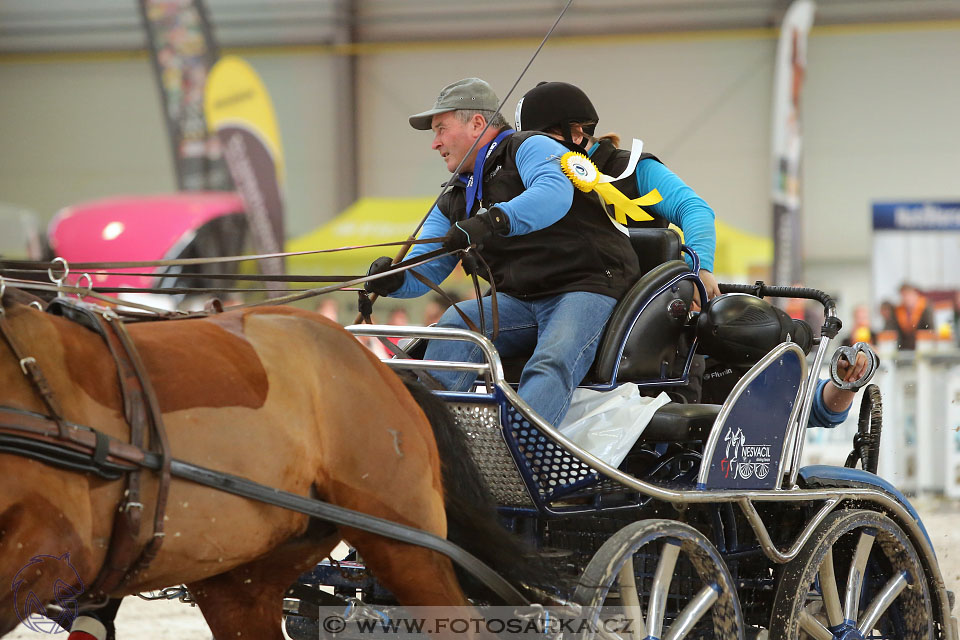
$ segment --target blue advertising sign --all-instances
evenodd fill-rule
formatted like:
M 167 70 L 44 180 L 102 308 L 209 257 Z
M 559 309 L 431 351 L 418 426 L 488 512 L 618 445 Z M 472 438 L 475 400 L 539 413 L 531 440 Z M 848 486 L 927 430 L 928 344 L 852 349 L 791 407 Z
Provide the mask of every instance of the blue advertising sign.
M 905 202 L 873 203 L 873 230 L 930 231 L 947 230 L 960 231 L 960 202 Z

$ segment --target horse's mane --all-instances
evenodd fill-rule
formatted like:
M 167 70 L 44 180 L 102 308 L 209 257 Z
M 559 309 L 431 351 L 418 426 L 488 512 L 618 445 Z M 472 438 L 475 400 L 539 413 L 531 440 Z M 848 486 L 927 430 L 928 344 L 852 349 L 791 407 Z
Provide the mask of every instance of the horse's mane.
M 46 307 L 46 301 L 42 298 L 20 289 L 8 285 L 4 290 L 4 294 L 0 303 L 5 309 L 14 304 L 27 305 L 33 302 L 39 302 L 42 306 Z
M 495 503 L 469 450 L 465 433 L 460 429 L 446 404 L 411 376 L 401 376 L 408 390 L 423 410 L 431 424 L 439 452 L 448 525 L 448 538 L 490 566 L 517 587 L 539 586 L 548 588 L 563 587 L 559 573 L 546 560 L 501 526 Z M 458 570 L 461 583 L 471 597 L 487 597 L 491 593 Z

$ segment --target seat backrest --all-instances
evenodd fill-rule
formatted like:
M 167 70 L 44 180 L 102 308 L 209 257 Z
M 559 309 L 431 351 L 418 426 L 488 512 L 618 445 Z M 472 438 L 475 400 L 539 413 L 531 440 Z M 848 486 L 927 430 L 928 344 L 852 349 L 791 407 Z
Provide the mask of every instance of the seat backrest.
M 620 301 L 612 314 L 601 342 L 589 380 L 593 383 L 603 384 L 612 382 L 616 369 L 616 382 L 649 381 L 669 378 L 676 375 L 676 366 L 681 358 L 685 361 L 690 343 L 684 338 L 693 331 L 686 322 L 695 287 L 689 267 L 683 260 L 673 260 L 655 267 L 640 278 Z
M 630 241 L 639 259 L 641 274 L 645 274 L 661 264 L 681 258 L 681 242 L 680 237 L 673 229 L 665 228 L 629 228 Z

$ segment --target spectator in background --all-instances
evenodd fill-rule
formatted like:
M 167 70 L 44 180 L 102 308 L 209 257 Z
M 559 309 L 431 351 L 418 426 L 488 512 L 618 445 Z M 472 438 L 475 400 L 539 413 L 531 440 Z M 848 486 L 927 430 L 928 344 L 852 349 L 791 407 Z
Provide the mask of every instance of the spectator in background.
M 317 313 L 341 325 L 340 318 L 340 302 L 338 298 L 333 295 L 328 294 L 321 297 L 315 309 Z M 378 357 L 383 358 L 389 355 L 385 347 L 376 338 L 370 337 L 358 337 L 357 340 L 371 351 Z
M 815 303 L 810 300 L 802 298 L 786 298 L 784 304 L 783 309 L 791 318 L 807 322 L 810 326 L 813 333 L 813 337 L 819 337 L 824 320 L 823 309 L 819 303 Z M 803 287 L 804 285 L 800 283 L 793 283 L 792 287 Z
M 440 318 L 450 305 L 445 298 L 439 295 L 432 295 L 424 307 L 423 318 L 423 326 L 430 326 L 438 322 Z M 458 293 L 454 291 L 447 291 L 449 297 L 455 301 L 459 301 L 462 299 Z
M 387 324 L 399 326 L 407 326 L 409 323 L 409 316 L 407 310 L 402 307 L 395 307 L 389 312 L 388 317 Z
M 316 312 L 339 324 L 339 314 L 340 308 L 339 301 L 333 296 L 328 295 L 322 297 L 316 308 Z
M 880 306 L 880 314 L 882 322 L 881 331 L 897 331 L 896 314 L 896 307 L 891 301 L 883 301 Z
M 958 346 L 960 346 L 960 290 L 954 291 L 953 304 L 953 337 Z
M 860 342 L 865 342 L 875 347 L 876 342 L 871 325 L 870 312 L 869 307 L 865 304 L 860 304 L 855 307 L 853 313 L 853 323 L 849 334 L 843 339 L 842 344 L 848 346 Z
M 404 307 L 395 307 L 389 311 L 386 324 L 398 326 L 407 326 L 409 323 L 409 315 L 407 311 Z M 400 337 L 390 337 L 387 339 L 397 345 L 401 339 Z
M 430 326 L 438 322 L 446 308 L 443 303 L 435 299 L 431 299 L 425 304 L 423 315 L 423 326 Z
M 909 283 L 903 283 L 899 289 L 901 301 L 895 310 L 896 329 L 898 333 L 898 347 L 902 350 L 916 350 L 917 330 L 930 330 L 933 326 L 932 312 L 925 298 L 915 286 Z

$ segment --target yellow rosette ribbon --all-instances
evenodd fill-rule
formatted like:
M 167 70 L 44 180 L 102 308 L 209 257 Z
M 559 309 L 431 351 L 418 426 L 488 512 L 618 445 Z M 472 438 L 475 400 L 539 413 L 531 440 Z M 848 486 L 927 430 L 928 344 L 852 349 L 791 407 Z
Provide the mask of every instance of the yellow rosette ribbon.
M 614 207 L 614 218 L 619 224 L 627 225 L 627 218 L 637 221 L 653 220 L 653 216 L 644 211 L 640 206 L 650 206 L 661 202 L 663 198 L 656 189 L 638 198 L 631 200 L 609 182 L 609 178 L 600 172 L 596 166 L 588 157 L 581 153 L 571 151 L 564 154 L 560 159 L 561 168 L 564 173 L 578 190 L 585 192 L 595 191 L 606 203 Z

